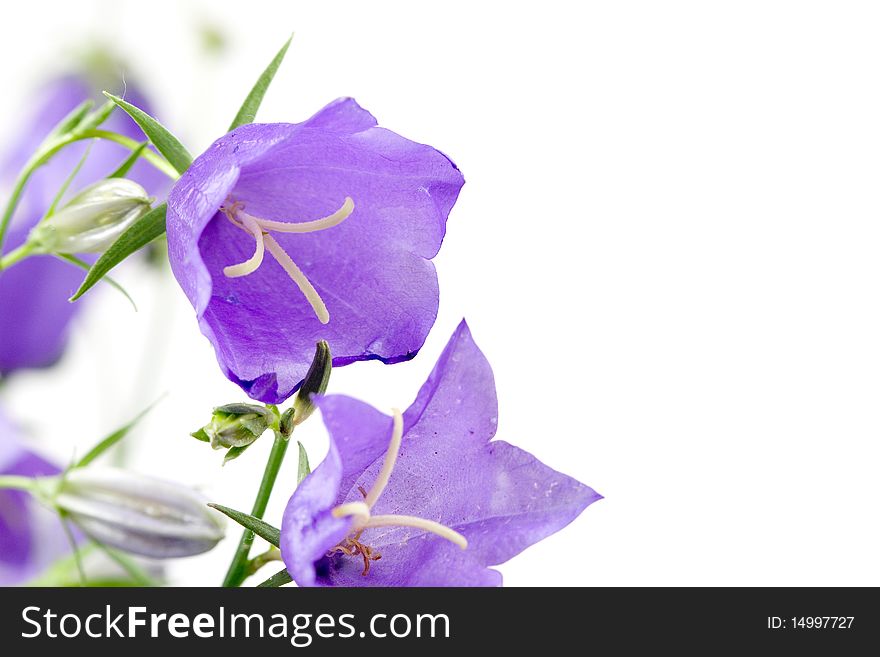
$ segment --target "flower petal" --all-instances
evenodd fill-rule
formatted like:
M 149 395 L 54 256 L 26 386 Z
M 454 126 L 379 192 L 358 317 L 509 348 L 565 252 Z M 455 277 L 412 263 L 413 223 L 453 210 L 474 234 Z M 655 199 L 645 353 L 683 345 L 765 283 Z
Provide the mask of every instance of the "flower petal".
M 316 582 L 315 564 L 333 547 L 345 538 L 351 524 L 350 520 L 333 518 L 329 511 L 338 504 L 338 493 L 340 489 L 348 490 L 366 467 L 384 454 L 392 427 L 392 420 L 368 405 L 348 397 L 332 396 L 316 400 L 325 415 L 325 422 L 332 423 L 330 447 L 326 458 L 298 487 L 287 505 L 282 522 L 281 553 L 291 575 L 301 586 L 310 586 Z
M 0 490 L 0 586 L 10 586 L 24 582 L 37 574 L 52 560 L 66 551 L 67 544 L 59 522 L 52 512 L 43 508 L 25 492 L 14 490 Z M 12 475 L 32 477 L 58 474 L 59 469 L 39 456 L 26 450 L 18 441 L 15 429 L 0 411 L 0 475 Z
M 382 559 L 373 562 L 367 576 L 363 575 L 363 563 L 360 558 L 337 555 L 323 560 L 317 564 L 318 581 L 322 586 L 365 587 L 429 587 L 444 586 L 497 587 L 502 585 L 502 576 L 498 571 L 486 567 L 477 554 L 460 548 L 439 537 L 429 534 L 423 534 L 405 543 L 378 549 Z
M 247 125 L 220 139 L 196 161 L 170 194 L 168 222 L 169 254 L 175 275 L 197 311 L 202 331 L 213 343 L 222 370 L 254 399 L 278 404 L 295 392 L 308 368 L 315 343 L 323 338 L 329 342 L 336 367 L 369 358 L 391 363 L 409 359 L 418 352 L 436 317 L 439 293 L 432 259 L 442 243 L 446 219 L 464 181 L 453 163 L 438 151 L 375 126 L 375 119 L 350 99 L 336 101 L 304 124 Z M 335 228 L 312 233 L 273 235 L 314 286 L 329 308 L 330 322 L 323 325 L 281 266 L 268 257 L 259 269 L 246 277 L 231 279 L 222 274 L 225 267 L 250 257 L 254 241 L 216 211 L 228 197 L 243 203 L 248 214 L 273 221 L 310 221 L 335 212 L 347 197 L 354 199 L 354 214 Z
M 362 402 L 341 395 L 316 399 L 331 438 L 329 457 L 302 483 L 308 494 L 295 493 L 289 502 L 282 526 L 282 552 L 292 576 L 301 584 L 405 586 L 418 585 L 500 585 L 500 575 L 487 567 L 505 562 L 529 546 L 564 527 L 601 496 L 587 486 L 544 465 L 531 454 L 493 438 L 497 422 L 497 405 L 491 368 L 462 321 L 413 405 L 404 413 L 404 433 L 397 462 L 385 489 L 372 511 L 373 515 L 408 515 L 439 522 L 469 539 L 465 550 L 423 530 L 410 527 L 367 527 L 359 541 L 383 555 L 362 578 L 363 564 L 355 557 L 325 554 L 347 535 L 346 526 L 336 521 L 333 532 L 324 531 L 330 510 L 341 503 L 363 500 L 362 488 L 369 489 L 378 476 L 391 434 L 392 419 Z M 301 548 L 305 535 L 314 540 L 307 551 Z
M 350 134 L 363 131 L 376 126 L 378 122 L 373 115 L 359 106 L 353 98 L 340 98 L 330 103 L 304 123 L 307 126 L 345 134 Z

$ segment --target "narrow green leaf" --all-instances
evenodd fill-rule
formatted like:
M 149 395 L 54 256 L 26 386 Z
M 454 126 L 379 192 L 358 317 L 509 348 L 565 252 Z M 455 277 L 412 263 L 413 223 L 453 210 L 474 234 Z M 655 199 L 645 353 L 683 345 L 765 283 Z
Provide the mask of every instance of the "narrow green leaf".
M 217 504 L 209 503 L 208 506 L 219 511 L 247 529 L 251 531 L 276 547 L 279 547 L 280 537 L 280 530 L 270 525 L 264 521 L 248 514 Z
M 140 109 L 124 100 L 105 91 L 104 95 L 129 114 L 159 151 L 178 172 L 182 174 L 192 162 L 192 156 L 178 139 L 158 121 Z
M 107 176 L 107 178 L 122 178 L 130 171 L 148 145 L 150 141 L 145 141 L 140 143 L 117 169 Z
M 297 441 L 298 447 L 298 463 L 297 486 L 311 473 L 307 452 L 301 442 Z
M 129 227 L 105 252 L 90 269 L 86 277 L 70 301 L 76 301 L 117 265 L 130 255 L 164 233 L 167 204 L 163 203 L 146 214 Z
M 82 121 L 76 126 L 76 131 L 84 131 L 94 129 L 103 124 L 109 117 L 116 106 L 115 101 L 107 101 L 96 110 L 84 117 Z
M 110 434 L 93 447 L 89 452 L 70 468 L 77 468 L 85 466 L 89 464 L 127 435 L 137 424 L 163 397 L 160 397 L 125 425 Z
M 131 579 L 132 583 L 136 586 L 143 587 L 154 587 L 159 585 L 151 576 L 132 559 L 128 556 L 106 545 L 90 536 L 90 540 L 111 559 L 121 567 Z
M 229 448 L 224 456 L 223 465 L 237 458 L 254 443 L 250 443 L 250 444 L 242 446 L 238 446 Z
M 46 212 L 45 217 L 51 217 L 55 212 L 57 207 L 73 180 L 79 172 L 87 158 L 94 142 L 90 142 L 83 155 L 66 179 L 56 194 L 49 208 Z
M 294 35 L 291 35 L 258 79 L 249 93 L 230 126 L 229 131 L 253 122 L 265 95 L 277 71 L 285 56 Z
M 86 262 L 71 254 L 58 253 L 53 255 L 61 260 L 80 268 L 88 272 L 91 266 Z M 119 283 L 109 276 L 105 276 L 102 280 L 122 294 L 129 301 L 136 313 L 138 311 L 136 304 L 130 295 Z
M 202 427 L 198 430 L 190 433 L 190 436 L 200 441 L 205 442 L 210 442 L 211 440 L 207 433 L 206 433 Z
M 293 581 L 287 570 L 283 569 L 263 582 L 258 585 L 257 588 L 273 588 L 280 587 Z
M 88 582 L 83 565 L 83 562 L 79 547 L 69 524 L 68 518 L 65 513 L 60 513 L 59 516 L 66 538 L 75 558 L 76 567 L 79 578 L 79 585 L 85 587 Z
M 70 134 L 83 119 L 93 105 L 92 101 L 84 101 L 60 121 L 49 133 L 19 173 L 5 203 L 0 221 L 0 253 L 2 253 L 4 241 L 13 215 L 24 192 L 28 182 L 34 171 L 47 162 L 55 152 L 72 139 Z
M 44 142 L 44 144 L 55 138 L 69 133 L 78 127 L 95 103 L 90 100 L 84 101 L 64 117 L 51 131 Z

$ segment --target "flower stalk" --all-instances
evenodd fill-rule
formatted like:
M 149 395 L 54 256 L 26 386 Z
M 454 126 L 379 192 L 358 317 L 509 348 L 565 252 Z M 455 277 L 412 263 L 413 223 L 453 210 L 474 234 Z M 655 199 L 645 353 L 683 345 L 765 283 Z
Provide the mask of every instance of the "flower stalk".
M 30 477 L 14 475 L 0 475 L 0 490 L 6 489 L 27 491 L 28 492 L 32 492 L 35 490 L 34 479 Z
M 251 514 L 255 518 L 262 519 L 278 474 L 288 447 L 290 438 L 295 427 L 307 419 L 315 409 L 312 399 L 312 395 L 322 395 L 326 390 L 332 369 L 332 356 L 327 342 L 322 340 L 317 342 L 311 366 L 292 406 L 280 415 L 274 428 L 275 440 L 266 465 L 260 487 Z M 223 587 L 237 587 L 254 572 L 248 560 L 255 533 L 247 528 L 242 536 L 223 583 Z
M 0 218 L 0 253 L 2 248 L 9 225 L 26 186 L 34 172 L 46 163 L 63 148 L 75 142 L 90 139 L 102 139 L 114 142 L 132 151 L 140 149 L 140 143 L 126 136 L 109 131 L 91 128 L 83 130 L 77 130 L 51 140 L 36 152 L 20 171 Z M 166 160 L 149 149 L 141 149 L 140 156 L 161 172 L 173 180 L 177 180 L 178 174 Z M 0 259 L 0 272 L 19 260 L 7 263 Z
M 262 519 L 267 507 L 272 491 L 289 444 L 289 438 L 282 435 L 280 431 L 275 431 L 275 438 L 251 512 L 252 516 Z M 248 568 L 248 558 L 255 535 L 253 531 L 246 529 L 243 533 L 223 583 L 223 587 L 239 587 L 249 575 Z

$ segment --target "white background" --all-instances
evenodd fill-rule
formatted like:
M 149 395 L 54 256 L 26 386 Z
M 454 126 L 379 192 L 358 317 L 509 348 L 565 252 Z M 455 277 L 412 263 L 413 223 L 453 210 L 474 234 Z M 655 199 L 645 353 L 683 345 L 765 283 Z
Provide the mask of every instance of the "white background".
M 880 14 L 875 3 L 801 2 L 428 3 L 154 2 L 143 16 L 134 2 L 31 2 L 3 8 L 1 136 L 11 134 L 36 82 L 86 39 L 100 37 L 123 50 L 165 117 L 196 153 L 221 134 L 255 77 L 293 29 L 297 37 L 258 117 L 265 121 L 300 121 L 337 96 L 353 95 L 387 127 L 450 153 L 467 179 L 437 262 L 442 290 L 440 317 L 418 359 L 392 367 L 367 362 L 335 371 L 330 391 L 350 393 L 383 408 L 409 404 L 458 321 L 465 315 L 496 373 L 500 403 L 499 434 L 606 495 L 569 527 L 501 567 L 508 585 L 880 585 L 877 481 L 880 378 L 880 196 Z M 184 297 L 170 277 L 155 294 L 155 280 L 135 265 L 118 272 L 141 306 L 137 315 L 111 290 L 98 290 L 78 324 L 72 348 L 57 371 L 26 374 L 11 382 L 2 400 L 50 452 L 65 461 L 166 389 L 169 395 L 135 437 L 137 468 L 202 486 L 216 501 L 248 508 L 270 440 L 221 470 L 220 455 L 188 437 L 214 405 L 244 398 L 224 379 Z M 217 583 L 238 537 L 235 529 L 215 552 L 172 565 L 174 582 Z M 195 28 L 206 21 L 224 31 L 230 43 L 225 56 L 212 57 L 199 50 Z M 309 422 L 300 435 L 316 463 L 327 448 L 321 422 Z M 282 476 L 267 519 L 276 523 L 295 476 L 292 458 Z

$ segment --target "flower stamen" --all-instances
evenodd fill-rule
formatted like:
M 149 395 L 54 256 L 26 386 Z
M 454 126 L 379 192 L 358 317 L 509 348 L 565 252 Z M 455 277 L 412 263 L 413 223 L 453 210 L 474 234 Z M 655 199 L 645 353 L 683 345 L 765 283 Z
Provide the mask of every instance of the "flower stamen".
M 224 274 L 231 278 L 245 276 L 257 270 L 262 263 L 265 251 L 268 251 L 298 287 L 311 306 L 317 318 L 325 325 L 329 322 L 330 316 L 323 299 L 302 271 L 274 238 L 269 235 L 270 231 L 285 233 L 297 233 L 301 234 L 321 231 L 337 226 L 348 218 L 354 210 L 354 203 L 350 197 L 346 197 L 341 207 L 331 215 L 317 220 L 302 222 L 288 222 L 269 220 L 256 217 L 244 211 L 244 205 L 239 201 L 232 201 L 219 208 L 232 223 L 251 235 L 256 243 L 254 255 L 245 262 L 223 268 Z
M 306 276 L 291 258 L 271 236 L 265 234 L 264 239 L 266 248 L 278 263 L 286 272 L 298 287 L 310 304 L 316 316 L 322 324 L 327 324 L 330 318 L 329 313 L 323 300 Z
M 361 524 L 365 525 L 369 520 L 371 516 L 369 507 L 363 502 L 352 502 L 339 505 L 330 512 L 336 518 L 353 517 L 356 524 Z
M 351 556 L 361 555 L 364 560 L 364 577 L 369 573 L 370 561 L 379 559 L 381 555 L 373 552 L 371 548 L 360 541 L 360 537 L 365 529 L 385 527 L 412 527 L 439 536 L 465 549 L 468 544 L 467 539 L 460 533 L 436 521 L 414 516 L 392 514 L 372 516 L 371 511 L 387 485 L 395 465 L 400 448 L 403 434 L 403 418 L 399 409 L 393 409 L 393 424 L 392 435 L 379 473 L 369 492 L 358 484 L 358 488 L 365 500 L 344 503 L 332 509 L 331 514 L 336 518 L 352 518 L 352 533 L 341 543 L 327 552 L 328 556 L 339 552 Z
M 285 222 L 262 219 L 254 217 L 242 211 L 237 212 L 239 217 L 249 217 L 259 223 L 265 231 L 270 231 L 288 233 L 306 233 L 322 231 L 339 225 L 351 215 L 354 209 L 354 203 L 350 197 L 346 197 L 341 207 L 331 215 L 317 220 L 302 222 Z
M 258 268 L 262 262 L 264 255 L 264 243 L 263 232 L 260 226 L 249 215 L 242 218 L 242 226 L 254 236 L 256 242 L 255 251 L 252 257 L 242 263 L 225 267 L 223 271 L 225 276 L 232 278 L 244 276 L 250 274 Z
M 363 528 L 394 527 L 410 527 L 420 529 L 437 535 L 457 545 L 463 549 L 467 548 L 467 540 L 464 536 L 452 529 L 438 522 L 413 516 L 391 514 L 371 516 Z
M 341 553 L 350 556 L 354 556 L 361 555 L 364 563 L 364 568 L 362 572 L 362 576 L 367 576 L 369 572 L 371 562 L 381 559 L 381 554 L 373 551 L 372 547 L 362 544 L 359 539 L 363 529 L 354 535 L 348 538 L 341 544 L 336 546 L 327 552 L 327 556 L 331 556 L 336 553 Z
M 366 494 L 364 502 L 368 508 L 372 508 L 376 503 L 384 490 L 389 480 L 397 459 L 402 439 L 403 431 L 403 418 L 399 409 L 392 409 L 393 419 L 393 424 L 392 435 L 384 459 L 382 467 L 370 491 Z

